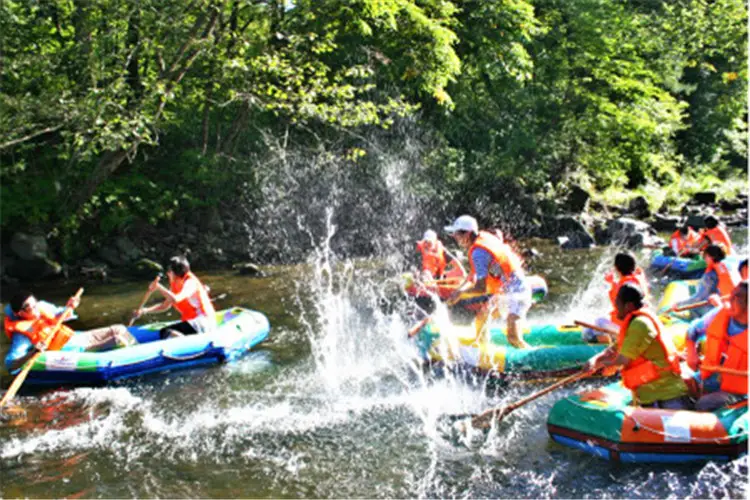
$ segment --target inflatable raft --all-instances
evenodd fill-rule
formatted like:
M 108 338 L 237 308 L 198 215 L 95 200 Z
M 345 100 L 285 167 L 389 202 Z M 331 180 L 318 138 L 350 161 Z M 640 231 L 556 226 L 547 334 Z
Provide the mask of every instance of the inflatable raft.
M 529 349 L 518 349 L 509 344 L 503 328 L 491 326 L 488 341 L 479 342 L 475 340 L 475 330 L 473 326 L 451 326 L 449 334 L 441 335 L 436 326 L 430 324 L 421 330 L 417 336 L 417 343 L 423 360 L 432 363 L 476 371 L 497 377 L 538 378 L 564 375 L 581 367 L 588 359 L 606 348 L 607 344 L 587 344 L 582 339 L 580 327 L 572 325 L 538 325 L 527 328 L 522 338 L 533 347 Z
M 652 255 L 650 265 L 653 270 L 661 272 L 680 279 L 693 279 L 698 278 L 705 272 L 706 266 L 706 262 L 699 256 L 688 258 L 664 255 L 661 250 L 656 250 Z
M 171 323 L 163 322 L 127 328 L 139 343 L 129 347 L 100 352 L 83 352 L 82 342 L 74 335 L 61 351 L 49 351 L 42 354 L 33 365 L 24 384 L 26 386 L 97 385 L 109 382 L 154 373 L 211 365 L 235 360 L 246 354 L 255 346 L 267 339 L 270 329 L 269 321 L 262 313 L 237 307 L 217 312 L 217 330 L 211 333 L 191 335 L 163 340 L 159 339 L 159 330 Z
M 421 358 L 426 362 L 463 368 L 501 378 L 509 377 L 527 379 L 563 376 L 581 368 L 586 361 L 606 348 L 609 343 L 591 343 L 584 341 L 581 326 L 562 324 L 548 324 L 532 325 L 524 330 L 523 338 L 532 348 L 518 349 L 509 344 L 503 327 L 490 326 L 488 339 L 477 341 L 474 325 L 464 326 L 451 325 L 443 335 L 435 324 L 429 323 L 415 335 Z M 667 319 L 664 333 L 671 336 L 677 349 L 683 350 L 688 323 L 677 319 Z
M 631 393 L 618 382 L 598 389 L 577 394 L 558 401 L 552 408 L 548 417 L 548 431 L 553 440 L 563 445 L 615 462 L 651 462 L 674 463 L 712 460 L 727 461 L 747 453 L 748 414 L 746 401 L 711 412 L 682 411 L 636 407 L 630 406 Z
M 651 259 L 650 265 L 653 270 L 661 272 L 678 279 L 696 279 L 701 277 L 705 272 L 707 265 L 703 258 L 699 256 L 688 258 L 664 255 L 661 250 L 655 250 Z M 739 260 L 734 254 L 725 258 L 724 261 L 729 268 L 733 270 L 737 270 L 739 264 Z

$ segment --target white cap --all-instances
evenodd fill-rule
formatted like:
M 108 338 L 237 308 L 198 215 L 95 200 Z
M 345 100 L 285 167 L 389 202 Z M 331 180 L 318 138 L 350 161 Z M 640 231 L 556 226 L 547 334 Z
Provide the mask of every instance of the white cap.
M 447 226 L 444 228 L 446 232 L 453 233 L 459 231 L 473 232 L 474 234 L 478 234 L 478 224 L 475 218 L 471 216 L 467 215 L 462 215 L 455 220 L 451 226 Z
M 422 241 L 436 241 L 437 239 L 437 233 L 432 230 L 428 230 L 423 234 Z

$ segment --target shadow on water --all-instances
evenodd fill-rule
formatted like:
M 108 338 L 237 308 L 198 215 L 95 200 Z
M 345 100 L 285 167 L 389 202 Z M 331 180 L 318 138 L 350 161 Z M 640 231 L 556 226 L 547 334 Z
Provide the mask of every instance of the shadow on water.
M 201 370 L 169 374 L 101 388 L 80 388 L 49 392 L 19 399 L 27 411 L 27 421 L 0 426 L 2 497 L 475 497 L 746 497 L 748 460 L 681 467 L 649 466 L 618 467 L 550 442 L 546 429 L 546 416 L 554 401 L 570 392 L 604 383 L 598 380 L 560 391 L 519 409 L 485 440 L 468 448 L 445 438 L 436 425 L 442 415 L 478 411 L 517 400 L 542 386 L 525 384 L 487 389 L 458 377 L 427 378 L 413 361 L 415 350 L 404 337 L 410 322 L 407 302 L 398 292 L 393 277 L 400 273 L 387 259 L 358 261 L 338 259 L 328 244 L 336 231 L 328 213 L 327 232 L 305 265 L 273 267 L 266 278 L 245 278 L 227 272 L 199 273 L 217 295 L 226 294 L 216 308 L 240 305 L 266 312 L 272 324 L 271 341 L 237 363 Z M 541 248 L 543 256 L 532 263 L 532 271 L 547 276 L 550 298 L 531 311 L 531 322 L 596 317 L 608 303 L 602 276 L 609 267 L 615 250 L 607 248 L 565 253 L 543 242 L 523 242 Z M 87 286 L 76 327 L 89 328 L 124 320 L 147 286 L 146 282 Z M 63 303 L 69 290 L 39 290 L 41 297 Z

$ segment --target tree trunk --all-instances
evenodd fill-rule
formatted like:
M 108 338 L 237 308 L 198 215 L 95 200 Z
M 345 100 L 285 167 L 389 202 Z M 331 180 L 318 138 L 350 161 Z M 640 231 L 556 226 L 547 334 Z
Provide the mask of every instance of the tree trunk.
M 143 95 L 143 86 L 140 79 L 139 63 L 140 23 L 140 11 L 136 6 L 129 19 L 127 34 L 127 41 L 129 49 L 131 53 L 127 66 L 127 72 L 126 81 L 132 90 L 133 94 L 129 101 L 129 105 L 131 106 L 140 101 Z
M 210 16 L 203 15 L 199 17 L 190 31 L 191 36 L 179 50 L 168 70 L 161 74 L 165 90 L 160 96 L 159 106 L 152 120 L 151 126 L 156 127 L 167 103 L 166 98 L 181 81 L 187 73 L 196 59 L 205 50 L 200 46 L 191 52 L 187 51 L 197 40 L 203 40 L 212 34 L 218 17 L 218 10 L 213 8 Z M 89 200 L 107 178 L 115 172 L 126 158 L 135 155 L 142 140 L 141 138 L 135 137 L 127 148 L 116 151 L 107 151 L 101 158 L 82 188 L 71 195 L 70 212 L 75 213 Z M 203 27 L 203 34 L 197 39 L 196 35 Z

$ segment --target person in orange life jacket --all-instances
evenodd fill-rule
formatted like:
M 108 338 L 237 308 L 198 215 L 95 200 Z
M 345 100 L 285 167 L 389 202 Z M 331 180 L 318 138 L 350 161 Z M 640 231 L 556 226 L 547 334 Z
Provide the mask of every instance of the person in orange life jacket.
M 467 251 L 471 268 L 469 275 L 464 283 L 460 285 L 447 301 L 449 305 L 456 302 L 462 294 L 476 292 L 495 295 L 492 299 L 476 313 L 475 326 L 478 338 L 482 333 L 490 315 L 497 312 L 496 302 L 499 294 L 505 294 L 508 299 L 508 312 L 506 334 L 510 344 L 518 348 L 529 347 L 521 337 L 522 325 L 532 304 L 531 288 L 527 282 L 520 257 L 495 234 L 485 231 L 479 231 L 477 220 L 467 214 L 457 218 L 451 226 L 444 227 L 446 231 L 451 234 L 460 247 Z
M 706 270 L 698 284 L 698 289 L 693 295 L 688 298 L 673 304 L 668 310 L 675 311 L 679 307 L 707 300 L 711 294 L 717 294 L 721 296 L 725 296 L 730 294 L 739 280 L 737 273 L 733 269 L 729 269 L 724 262 L 725 256 L 725 252 L 722 245 L 715 244 L 711 244 L 703 251 L 703 257 L 707 264 Z M 711 306 L 704 306 L 691 310 L 691 315 L 693 318 L 705 315 L 711 308 Z
M 710 241 L 715 244 L 718 243 L 722 244 L 725 248 L 726 255 L 732 255 L 733 253 L 732 243 L 729 235 L 725 228 L 714 215 L 710 215 L 704 218 L 705 229 L 702 230 L 701 235 L 710 238 Z
M 680 257 L 686 257 L 694 255 L 700 252 L 700 235 L 689 226 L 683 225 L 671 235 L 668 250 L 663 253 L 666 255 L 674 255 Z
M 680 374 L 679 360 L 670 337 L 662 335 L 662 325 L 658 318 L 644 308 L 644 292 L 636 283 L 625 283 L 620 287 L 616 299 L 617 317 L 622 323 L 616 343 L 592 358 L 585 364 L 584 371 L 614 366 L 622 366 L 621 374 L 623 385 L 633 392 L 633 405 L 673 409 L 683 409 L 692 407 L 692 402 L 688 396 L 688 388 Z
M 216 314 L 206 288 L 190 270 L 189 262 L 182 256 L 171 257 L 167 269 L 167 275 L 171 286 L 167 288 L 157 281 L 152 282 L 149 288 L 151 292 L 157 290 L 164 296 L 164 302 L 133 312 L 136 318 L 148 313 L 163 312 L 173 307 L 181 314 L 181 322 L 167 326 L 160 331 L 160 338 L 180 336 L 188 334 L 205 333 L 213 331 L 216 327 Z
M 615 302 L 617 294 L 621 286 L 625 283 L 634 283 L 640 286 L 646 293 L 646 300 L 649 301 L 648 285 L 648 281 L 642 269 L 637 266 L 636 259 L 632 252 L 627 251 L 616 254 L 614 261 L 614 270 L 609 272 L 605 275 L 604 280 L 610 285 L 610 289 L 608 293 L 611 304 L 611 309 L 608 316 L 599 318 L 594 322 L 597 326 L 615 331 L 619 329 L 620 323 L 617 317 Z M 582 333 L 583 339 L 588 342 L 598 342 L 602 343 L 607 342 L 607 336 L 588 328 L 583 328 Z
M 39 303 L 34 295 L 28 292 L 22 291 L 13 296 L 5 309 L 4 330 L 12 343 L 5 359 L 6 368 L 12 374 L 20 370 L 24 363 L 36 353 L 45 349 L 45 343 L 49 335 L 54 335 L 45 350 L 60 350 L 75 335 L 77 345 L 83 346 L 85 351 L 97 351 L 132 345 L 137 343 L 125 326 L 119 324 L 77 333 L 63 324 L 56 333 L 52 331 L 61 314 L 44 304 Z M 67 306 L 74 309 L 79 305 L 80 299 L 73 297 L 68 301 Z
M 460 263 L 459 259 L 448 251 L 439 240 L 435 231 L 427 230 L 424 234 L 422 240 L 417 242 L 417 250 L 421 255 L 421 267 L 422 271 L 421 276 L 421 281 L 429 281 L 446 277 L 465 277 L 465 271 Z
M 719 305 L 706 315 L 693 322 L 688 329 L 686 346 L 688 366 L 693 370 L 702 386 L 703 394 L 696 404 L 696 411 L 711 411 L 747 398 L 747 376 L 720 373 L 705 369 L 704 367 L 720 366 L 746 372 L 748 367 L 747 358 L 748 288 L 747 281 L 742 281 L 734 290 L 728 302 L 723 304 L 718 296 L 712 296 L 713 301 Z M 701 364 L 697 351 L 697 342 L 705 336 L 704 358 Z

